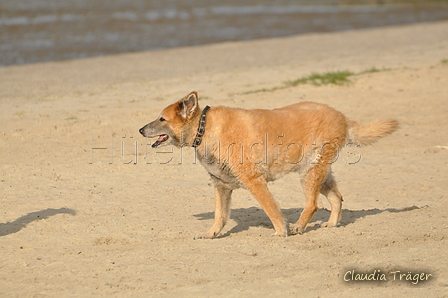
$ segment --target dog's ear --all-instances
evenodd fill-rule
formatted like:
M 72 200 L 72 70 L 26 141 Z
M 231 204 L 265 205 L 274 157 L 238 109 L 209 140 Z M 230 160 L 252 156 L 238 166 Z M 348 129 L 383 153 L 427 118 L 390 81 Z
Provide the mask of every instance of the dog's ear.
M 179 112 L 179 113 L 183 119 L 188 120 L 186 119 L 191 119 L 199 108 L 198 105 L 198 95 L 196 91 L 194 91 L 190 93 L 185 97 L 178 102 Z

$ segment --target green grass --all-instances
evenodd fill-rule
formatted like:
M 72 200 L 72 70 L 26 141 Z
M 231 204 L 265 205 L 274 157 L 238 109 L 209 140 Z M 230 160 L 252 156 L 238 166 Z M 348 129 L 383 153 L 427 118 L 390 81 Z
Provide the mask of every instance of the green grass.
M 374 73 L 379 72 L 392 70 L 388 68 L 377 69 L 376 67 L 372 67 L 369 69 L 367 69 L 356 74 L 359 75 L 360 75 L 368 73 Z
M 342 85 L 346 84 L 350 82 L 348 78 L 355 74 L 347 70 L 345 71 L 340 71 L 330 72 L 322 74 L 316 73 L 312 73 L 311 75 L 297 79 L 293 81 L 289 81 L 285 83 L 288 86 L 294 87 L 300 84 L 305 84 L 309 83 L 316 86 L 328 85 L 331 84 L 338 85 Z
M 389 70 L 387 69 L 377 69 L 376 67 L 372 67 L 372 68 L 356 73 L 347 70 L 341 71 L 335 71 L 324 73 L 313 73 L 307 76 L 296 79 L 296 80 L 284 82 L 282 85 L 270 88 L 265 88 L 254 90 L 242 92 L 242 94 L 248 94 L 264 92 L 273 92 L 279 90 L 297 86 L 303 84 L 311 84 L 316 86 L 331 85 L 337 85 L 339 86 L 347 84 L 351 82 L 349 78 L 352 76 L 364 74 L 368 73 L 372 73 Z
M 444 64 L 448 64 L 448 59 L 445 59 L 441 60 L 441 63 Z
M 284 86 L 279 86 L 270 88 L 266 88 L 253 90 L 243 92 L 241 93 L 245 95 L 248 94 L 254 93 L 267 92 L 273 92 L 279 90 L 288 88 L 290 86 L 282 85 Z
M 272 92 L 283 89 L 296 86 L 302 84 L 306 84 L 310 83 L 316 86 L 329 85 L 329 84 L 340 85 L 346 84 L 350 82 L 348 77 L 355 74 L 347 70 L 345 71 L 337 71 L 320 74 L 318 73 L 312 73 L 311 75 L 307 76 L 291 81 L 284 82 L 283 85 L 270 88 L 266 88 L 254 90 L 246 91 L 241 94 L 248 94 L 264 92 Z
M 360 74 L 370 73 L 374 73 L 382 71 L 382 70 L 375 68 L 377 67 L 372 67 L 372 68 L 365 70 L 359 73 Z M 385 70 L 384 68 L 383 70 Z

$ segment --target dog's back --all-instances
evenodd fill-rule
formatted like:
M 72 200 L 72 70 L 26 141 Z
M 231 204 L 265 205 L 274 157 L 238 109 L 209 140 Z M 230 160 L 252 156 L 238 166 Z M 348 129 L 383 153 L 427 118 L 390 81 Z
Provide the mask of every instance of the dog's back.
M 216 153 L 219 152 L 219 161 L 237 168 L 249 166 L 264 172 L 269 176 L 278 176 L 293 169 L 299 169 L 299 165 L 312 157 L 314 151 L 330 144 L 335 148 L 342 148 L 347 141 L 350 123 L 343 114 L 325 105 L 311 102 L 304 102 L 272 110 L 258 109 L 249 110 L 225 107 L 214 107 L 209 111 L 207 132 L 204 136 L 204 140 L 207 145 L 204 149 L 208 149 L 219 144 L 220 150 L 212 150 Z

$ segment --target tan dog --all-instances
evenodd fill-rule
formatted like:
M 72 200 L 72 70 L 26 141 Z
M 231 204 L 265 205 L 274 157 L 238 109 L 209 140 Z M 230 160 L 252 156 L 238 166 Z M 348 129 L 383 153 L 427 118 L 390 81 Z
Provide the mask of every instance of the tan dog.
M 300 218 L 291 228 L 293 233 L 302 233 L 317 209 L 317 200 L 320 192 L 327 197 L 331 205 L 331 213 L 328 221 L 321 226 L 328 227 L 336 226 L 341 217 L 342 196 L 339 191 L 331 171 L 331 165 L 337 158 L 340 150 L 348 143 L 368 145 L 395 131 L 400 124 L 394 120 L 382 120 L 362 126 L 348 119 L 341 113 L 323 104 L 304 102 L 272 110 L 255 109 L 251 110 L 218 106 L 201 110 L 198 104 L 198 96 L 196 92 L 192 92 L 184 98 L 165 108 L 157 119 L 138 130 L 142 135 L 149 138 L 159 137 L 152 147 L 156 147 L 170 144 L 178 147 L 187 145 L 195 147 L 199 160 L 209 173 L 214 183 L 216 203 L 214 224 L 208 232 L 196 235 L 194 239 L 203 238 L 214 238 L 219 234 L 229 218 L 232 190 L 242 187 L 248 189 L 258 201 L 272 222 L 276 231 L 275 235 L 286 237 L 288 233 L 287 225 L 279 207 L 267 187 L 267 182 L 272 181 L 290 172 L 299 173 L 306 198 L 306 203 Z

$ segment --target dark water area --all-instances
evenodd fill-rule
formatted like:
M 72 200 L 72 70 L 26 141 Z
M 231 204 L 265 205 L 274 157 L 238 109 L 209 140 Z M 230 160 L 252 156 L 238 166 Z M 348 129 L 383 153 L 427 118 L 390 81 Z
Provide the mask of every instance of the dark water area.
M 245 40 L 293 35 L 314 32 L 324 32 L 431 21 L 448 20 L 448 1 L 397 1 L 389 0 L 372 1 L 354 0 L 350 1 L 324 0 L 305 1 L 295 0 L 261 1 L 249 0 L 245 1 L 189 0 L 181 1 L 165 0 L 161 1 L 143 0 L 0 0 L 0 66 L 69 59 L 141 51 L 206 44 L 226 41 Z

